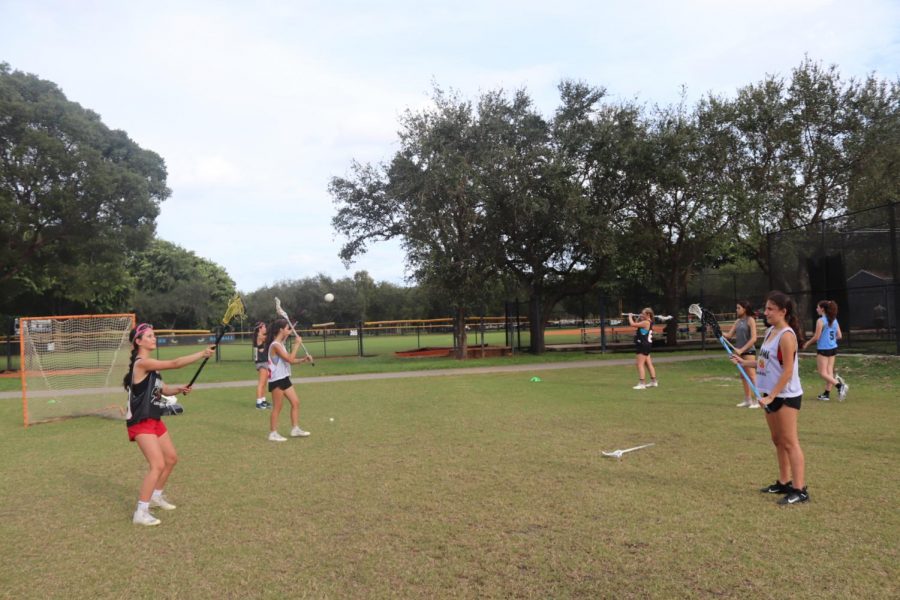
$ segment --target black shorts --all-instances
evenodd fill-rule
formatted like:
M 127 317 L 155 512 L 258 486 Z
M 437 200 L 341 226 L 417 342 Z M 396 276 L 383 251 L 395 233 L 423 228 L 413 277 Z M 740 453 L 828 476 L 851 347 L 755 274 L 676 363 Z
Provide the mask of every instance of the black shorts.
M 651 344 L 636 345 L 636 354 L 641 354 L 647 356 L 649 356 L 651 352 L 652 346 Z
M 271 392 L 277 389 L 286 390 L 293 386 L 289 376 L 281 379 L 268 382 L 268 391 Z
M 795 409 L 799 411 L 801 407 L 802 396 L 798 396 L 789 398 L 781 397 L 777 397 L 769 404 L 764 406 L 767 412 L 772 413 L 776 412 L 784 406 L 787 406 Z M 767 397 L 767 394 L 763 395 Z
M 756 352 L 755 349 L 750 349 L 740 355 L 741 357 L 756 356 Z
M 817 355 L 819 355 L 827 357 L 831 357 L 836 356 L 837 352 L 836 348 L 832 349 L 817 349 Z

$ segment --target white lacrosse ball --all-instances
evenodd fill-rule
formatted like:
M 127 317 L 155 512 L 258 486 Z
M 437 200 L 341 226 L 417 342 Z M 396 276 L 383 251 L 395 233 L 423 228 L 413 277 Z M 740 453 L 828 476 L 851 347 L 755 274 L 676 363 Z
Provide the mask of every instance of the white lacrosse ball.
M 334 295 L 331 293 L 327 293 L 326 295 L 325 293 L 324 299 L 325 301 L 330 303 L 331 302 L 334 300 Z

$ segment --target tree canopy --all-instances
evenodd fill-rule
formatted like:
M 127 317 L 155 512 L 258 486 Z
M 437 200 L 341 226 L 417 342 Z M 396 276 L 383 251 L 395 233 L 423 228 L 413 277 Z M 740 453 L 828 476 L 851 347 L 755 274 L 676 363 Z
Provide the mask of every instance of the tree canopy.
M 0 311 L 20 310 L 26 305 L 31 311 L 114 310 L 127 301 L 132 283 L 125 266 L 125 256 L 148 245 L 153 236 L 160 203 L 168 197 L 165 163 L 156 153 L 141 148 L 123 132 L 107 128 L 96 113 L 68 100 L 55 84 L 0 64 L 0 215 L 0 283 L 5 291 L 0 300 Z

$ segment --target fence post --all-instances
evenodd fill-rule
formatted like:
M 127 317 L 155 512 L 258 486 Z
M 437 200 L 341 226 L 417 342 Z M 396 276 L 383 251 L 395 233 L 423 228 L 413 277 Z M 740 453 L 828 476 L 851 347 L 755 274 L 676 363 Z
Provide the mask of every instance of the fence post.
M 900 329 L 897 324 L 897 320 L 900 315 L 900 282 L 900 264 L 898 264 L 898 242 L 897 238 L 898 234 L 896 220 L 896 212 L 897 202 L 892 202 L 889 207 L 888 211 L 892 258 L 891 257 L 892 272 L 894 300 L 894 323 L 896 346 L 897 353 L 900 354 Z M 890 319 L 888 319 L 888 336 L 890 336 Z
M 363 321 L 359 320 L 357 329 L 358 355 L 360 357 L 364 357 L 363 328 Z
M 599 298 L 600 308 L 599 306 L 600 320 L 600 336 L 601 354 L 604 354 L 606 350 L 606 333 L 605 328 L 606 312 L 605 299 L 604 294 L 600 292 Z

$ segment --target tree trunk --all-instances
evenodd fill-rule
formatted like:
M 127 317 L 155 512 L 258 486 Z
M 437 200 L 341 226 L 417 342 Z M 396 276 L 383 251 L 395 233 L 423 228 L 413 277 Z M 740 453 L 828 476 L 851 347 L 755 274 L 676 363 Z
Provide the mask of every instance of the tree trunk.
M 465 309 L 462 307 L 457 307 L 454 317 L 454 345 L 456 349 L 456 358 L 462 360 L 467 359 L 467 336 L 465 318 Z
M 529 299 L 529 319 L 530 341 L 530 352 L 534 354 L 541 354 L 545 351 L 544 326 L 544 318 L 541 294 L 538 292 L 534 292 Z

